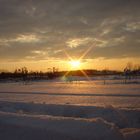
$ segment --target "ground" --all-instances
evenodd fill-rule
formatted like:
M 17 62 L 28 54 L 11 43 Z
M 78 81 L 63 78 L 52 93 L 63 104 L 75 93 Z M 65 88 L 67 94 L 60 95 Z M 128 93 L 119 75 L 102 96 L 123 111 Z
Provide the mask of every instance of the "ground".
M 112 79 L 106 80 L 104 85 L 104 80 L 100 78 L 98 79 L 91 79 L 90 81 L 80 78 L 75 80 L 71 81 L 62 81 L 59 79 L 50 81 L 30 82 L 26 83 L 20 82 L 10 82 L 0 83 L 0 137 L 4 140 L 16 140 L 20 139 L 35 140 L 64 140 L 86 140 L 99 140 L 101 139 L 106 140 L 110 139 L 115 140 L 140 140 L 140 84 L 137 82 L 131 82 L 124 84 L 123 80 L 118 80 Z

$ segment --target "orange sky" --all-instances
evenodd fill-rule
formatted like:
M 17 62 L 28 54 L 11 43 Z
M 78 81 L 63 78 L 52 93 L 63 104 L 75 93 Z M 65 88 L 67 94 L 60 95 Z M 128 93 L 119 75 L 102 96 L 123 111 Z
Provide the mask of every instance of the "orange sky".
M 63 70 L 67 70 L 84 69 L 96 69 L 100 70 L 104 69 L 117 70 L 123 70 L 127 64 L 128 62 L 132 62 L 133 65 L 139 64 L 140 60 L 140 59 L 131 58 L 117 59 L 107 59 L 99 58 L 101 59 L 97 59 L 91 60 L 93 59 L 81 61 L 80 67 L 75 67 L 75 68 L 68 62 L 70 61 L 60 60 L 54 61 L 56 60 L 48 61 L 39 61 L 33 62 L 35 61 L 27 62 L 15 62 L 1 63 L 0 65 L 0 69 L 2 70 L 6 70 L 13 71 L 17 68 L 20 68 L 26 66 L 29 70 L 38 71 L 48 71 L 48 68 L 56 67 L 57 68 L 61 71 Z

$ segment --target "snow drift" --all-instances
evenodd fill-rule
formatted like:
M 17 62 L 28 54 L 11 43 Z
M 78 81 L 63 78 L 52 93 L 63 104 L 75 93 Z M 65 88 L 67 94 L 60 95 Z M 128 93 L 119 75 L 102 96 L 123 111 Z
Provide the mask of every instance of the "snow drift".
M 102 139 L 105 140 L 111 139 L 115 140 L 119 140 L 123 139 L 123 137 L 119 130 L 114 124 L 106 122 L 106 121 L 100 118 L 92 119 L 66 118 L 62 117 L 42 116 L 44 115 L 37 116 L 18 114 L 19 115 L 12 113 L 2 113 L 1 111 L 0 116 L 0 124 L 8 124 L 9 126 L 13 126 L 10 130 L 0 134 L 0 137 L 3 139 L 7 138 L 10 133 L 11 129 L 17 132 L 16 137 L 12 135 L 11 134 L 10 138 L 15 140 L 17 138 L 15 137 L 22 139 L 26 138 L 27 139 L 40 139 L 40 134 L 39 136 L 40 131 L 44 131 L 40 133 L 45 136 L 43 138 L 41 135 L 41 139 L 47 139 L 47 137 L 49 137 L 53 139 L 60 140 L 66 139 L 75 140 L 86 140 L 84 139 L 93 140 L 93 139 L 98 140 Z M 22 129 L 23 133 L 23 135 L 19 135 L 21 134 L 20 129 Z M 0 129 L 4 130 L 5 129 L 0 127 Z M 37 133 L 31 133 L 32 131 L 34 132 L 35 131 Z M 27 130 L 30 128 L 30 131 Z

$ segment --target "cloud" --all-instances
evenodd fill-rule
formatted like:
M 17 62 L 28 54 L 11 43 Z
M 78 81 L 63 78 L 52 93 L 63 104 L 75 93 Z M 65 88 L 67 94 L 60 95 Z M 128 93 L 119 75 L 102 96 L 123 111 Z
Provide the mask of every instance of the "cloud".
M 39 42 L 39 38 L 34 35 L 30 34 L 32 35 L 20 35 L 15 38 L 5 39 L 1 39 L 0 42 L 2 44 L 8 44 L 11 45 L 9 44 L 14 42 L 17 43 L 15 42 L 19 43 L 34 43 Z
M 91 46 L 94 45 L 93 49 L 85 56 L 89 59 L 98 58 L 104 57 L 109 59 L 125 57 L 139 57 L 139 44 L 140 46 L 139 37 L 139 28 L 140 30 L 139 15 L 140 10 L 139 8 L 140 0 L 129 1 L 131 0 L 105 0 L 70 0 L 45 0 L 35 0 L 31 1 L 27 0 L 22 1 L 16 0 L 0 0 L 0 59 L 4 61 L 5 60 L 11 60 L 15 61 L 17 60 L 31 59 L 36 60 L 52 58 L 59 59 L 67 57 L 63 54 L 63 50 L 65 50 L 73 56 L 80 56 L 86 50 Z
M 66 42 L 66 44 L 69 46 L 67 47 L 74 48 L 75 48 L 81 45 L 84 45 L 91 41 L 91 38 L 87 38 L 89 37 L 85 38 L 81 38 L 71 39 Z
M 46 52 L 38 50 L 33 50 L 35 51 L 31 51 L 31 53 L 39 55 L 45 55 L 46 53 Z
M 138 22 L 134 22 L 126 24 L 125 30 L 132 32 L 135 32 L 140 31 L 140 21 Z
M 16 42 L 20 42 L 23 43 L 21 42 L 25 43 L 24 42 L 28 43 L 33 42 L 38 42 L 39 41 L 39 37 L 38 39 L 35 35 L 21 35 L 15 39 Z

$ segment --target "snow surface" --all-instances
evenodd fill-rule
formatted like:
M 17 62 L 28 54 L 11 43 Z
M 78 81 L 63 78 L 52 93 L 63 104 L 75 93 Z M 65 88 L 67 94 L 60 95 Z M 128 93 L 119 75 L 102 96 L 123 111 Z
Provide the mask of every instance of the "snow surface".
M 0 139 L 5 140 L 47 140 L 105 140 L 140 140 L 140 85 L 136 82 L 125 84 L 120 79 L 116 80 L 111 79 L 107 80 L 105 86 L 103 79 L 96 79 L 89 81 L 85 81 L 81 78 L 78 82 L 78 80 L 71 82 L 64 82 L 59 79 L 51 81 L 30 82 L 25 84 L 21 82 L 17 83 L 9 82 L 11 83 L 0 83 Z

